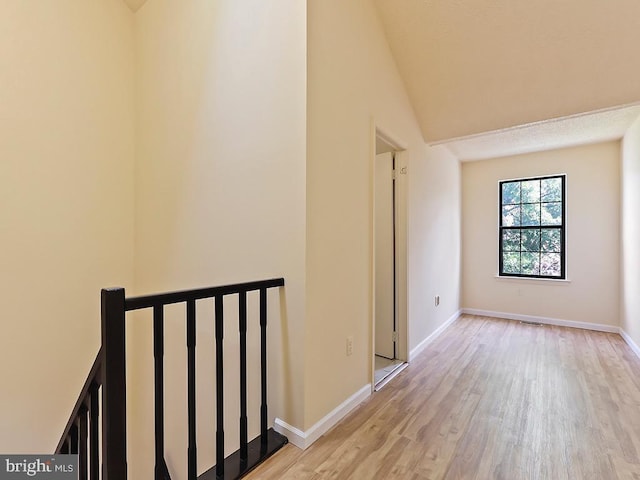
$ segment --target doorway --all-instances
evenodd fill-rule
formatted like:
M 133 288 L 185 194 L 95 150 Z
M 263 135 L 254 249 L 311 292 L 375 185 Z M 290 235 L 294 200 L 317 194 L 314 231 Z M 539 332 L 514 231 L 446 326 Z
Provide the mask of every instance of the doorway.
M 398 296 L 398 190 L 397 179 L 399 170 L 397 165 L 398 147 L 376 132 L 376 152 L 374 162 L 374 284 L 374 334 L 373 383 L 375 389 L 379 389 L 395 375 L 405 364 L 399 348 L 400 330 Z

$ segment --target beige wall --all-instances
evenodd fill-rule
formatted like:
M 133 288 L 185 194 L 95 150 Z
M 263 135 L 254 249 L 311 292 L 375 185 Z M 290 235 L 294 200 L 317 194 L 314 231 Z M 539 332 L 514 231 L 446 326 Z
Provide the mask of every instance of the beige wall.
M 100 288 L 111 285 L 131 286 L 133 281 L 133 43 L 133 17 L 123 1 L 84 1 L 26 2 L 19 0 L 0 1 L 0 254 L 0 295 L 2 307 L 2 332 L 0 336 L 0 376 L 3 385 L 0 396 L 0 453 L 42 453 L 54 449 L 100 344 Z
M 640 282 L 640 220 L 638 214 L 640 210 L 640 119 L 638 119 L 627 132 L 622 143 L 622 233 L 621 244 L 622 248 L 621 257 L 622 290 L 621 295 L 621 328 L 628 333 L 637 345 L 640 345 Z
M 462 307 L 515 314 L 531 315 L 557 319 L 618 326 L 619 317 L 620 201 L 620 142 L 605 143 L 462 164 L 463 257 Z M 498 225 L 498 181 L 505 179 L 553 174 L 567 173 L 566 198 L 567 275 L 569 282 L 509 279 L 497 279 Z
M 409 191 L 408 242 L 408 266 L 409 351 L 413 350 L 426 338 L 460 309 L 461 257 L 461 192 L 460 163 L 443 147 L 432 147 L 424 146 L 423 160 L 412 163 L 409 177 L 410 185 Z M 439 306 L 435 305 L 435 295 L 441 297 Z
M 303 424 L 304 312 L 306 60 L 306 3 L 295 0 L 268 2 L 257 0 L 190 1 L 146 3 L 136 14 L 136 54 L 138 69 L 136 95 L 138 144 L 136 174 L 136 289 L 142 292 L 238 282 L 283 276 L 286 282 L 281 311 L 279 294 L 269 297 L 273 305 L 270 332 L 270 413 L 294 425 Z M 185 472 L 186 419 L 184 376 L 184 323 L 171 317 L 168 327 L 174 342 L 167 355 L 175 361 L 166 380 L 177 387 L 167 389 L 167 416 L 169 466 L 173 472 Z M 213 465 L 213 388 L 203 386 L 198 395 L 200 469 Z M 148 449 L 134 460 L 146 460 L 153 452 L 151 441 L 152 424 L 149 393 L 139 389 L 133 411 L 140 425 L 138 443 Z M 199 363 L 204 386 L 212 382 L 212 322 L 203 317 L 198 324 Z M 228 399 L 227 452 L 236 450 L 238 390 L 228 374 Z M 237 368 L 237 328 L 229 319 L 226 335 L 229 369 Z M 149 336 L 139 339 L 138 374 L 150 365 Z M 133 478 L 149 478 L 148 463 L 135 468 Z M 255 414 L 250 420 L 251 434 L 256 432 Z
M 452 263 L 457 265 L 455 199 L 459 187 L 456 179 L 457 161 L 446 156 L 441 162 L 427 153 L 414 115 L 385 38 L 377 13 L 370 0 L 308 1 L 307 248 L 307 272 L 305 396 L 305 429 L 309 428 L 371 380 L 372 192 L 373 141 L 371 123 L 392 134 L 406 145 L 407 179 L 401 179 L 409 219 L 425 218 L 415 227 L 408 230 L 407 246 L 409 258 L 434 258 L 440 255 L 453 257 Z M 436 273 L 424 276 L 412 270 L 409 274 L 408 301 L 415 311 L 409 315 L 411 343 L 415 344 L 434 327 L 438 320 L 422 303 L 423 292 L 437 290 L 451 302 L 441 309 L 444 318 L 445 309 L 456 310 L 457 280 L 442 284 Z M 454 198 L 454 204 L 440 212 L 452 219 L 444 234 L 434 230 L 428 219 L 438 215 L 431 208 L 450 196 Z M 346 357 L 346 336 L 354 336 L 354 354 Z M 427 188 L 437 179 L 450 189 L 449 193 Z M 417 251 L 430 246 L 438 249 L 431 252 Z

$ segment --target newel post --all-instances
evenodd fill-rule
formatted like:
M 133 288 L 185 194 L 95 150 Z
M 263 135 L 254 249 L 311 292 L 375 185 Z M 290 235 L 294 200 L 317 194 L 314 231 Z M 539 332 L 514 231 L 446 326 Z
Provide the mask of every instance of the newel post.
M 125 292 L 123 288 L 101 289 L 101 327 L 103 362 L 102 373 L 103 377 L 102 386 L 102 431 L 103 437 L 102 446 L 103 480 L 126 480 L 127 476 L 126 451 L 126 400 L 125 327 Z

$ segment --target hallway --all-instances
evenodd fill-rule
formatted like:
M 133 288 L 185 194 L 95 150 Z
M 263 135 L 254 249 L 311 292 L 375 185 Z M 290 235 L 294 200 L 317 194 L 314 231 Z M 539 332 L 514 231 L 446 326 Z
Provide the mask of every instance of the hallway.
M 304 479 L 407 479 L 411 480 L 462 479 L 546 480 L 615 479 L 640 479 L 640 361 L 619 335 L 563 327 L 526 325 L 519 322 L 467 315 L 463 315 L 387 386 L 374 394 L 347 418 L 304 452 L 290 444 L 246 478 L 295 480 Z

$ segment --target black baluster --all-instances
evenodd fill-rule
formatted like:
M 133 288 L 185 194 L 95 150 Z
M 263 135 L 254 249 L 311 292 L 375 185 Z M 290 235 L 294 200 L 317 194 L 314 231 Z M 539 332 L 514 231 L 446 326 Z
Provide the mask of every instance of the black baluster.
M 79 435 L 78 433 L 79 441 L 78 452 L 79 456 L 78 460 L 79 472 L 79 480 L 87 480 L 87 466 L 88 456 L 87 452 L 88 434 L 88 423 L 87 419 L 88 411 L 86 406 L 81 406 L 79 413 L 78 425 Z
M 218 478 L 224 478 L 224 407 L 223 370 L 223 342 L 224 330 L 223 295 L 215 295 L 215 328 L 216 350 L 216 414 L 216 474 Z
M 261 338 L 261 451 L 264 452 L 267 446 L 267 329 L 267 292 L 266 288 L 260 288 L 260 316 Z
M 90 392 L 90 431 L 89 435 L 90 447 L 90 457 L 89 462 L 90 476 L 90 480 L 99 480 L 99 471 L 100 467 L 99 460 L 99 400 L 100 387 L 99 384 L 94 382 L 92 385 Z
M 153 338 L 154 346 L 155 402 L 155 480 L 164 480 L 164 363 L 163 359 L 164 351 L 164 318 L 162 305 L 156 305 L 153 309 Z
M 79 454 L 79 432 L 78 421 L 77 417 L 74 423 L 71 428 L 70 435 L 70 452 L 68 453 L 75 454 Z
M 187 337 L 188 359 L 188 480 L 196 480 L 197 476 L 197 457 L 196 434 L 196 354 L 195 350 L 196 344 L 196 304 L 194 299 L 187 301 Z
M 247 317 L 246 290 L 239 292 L 239 323 L 240 345 L 240 462 L 246 464 L 248 457 L 248 432 L 247 409 L 247 342 L 246 338 L 247 330 Z

